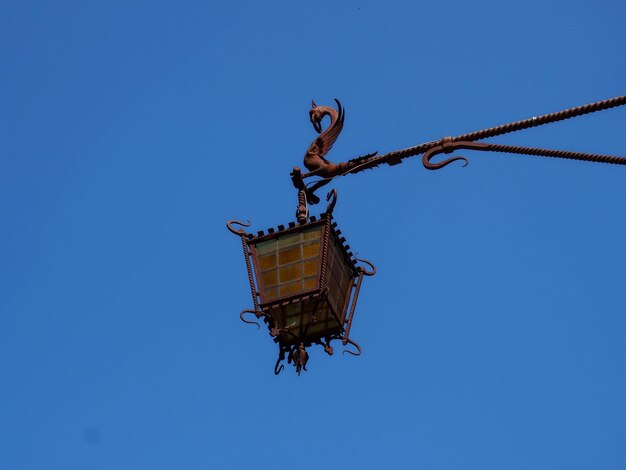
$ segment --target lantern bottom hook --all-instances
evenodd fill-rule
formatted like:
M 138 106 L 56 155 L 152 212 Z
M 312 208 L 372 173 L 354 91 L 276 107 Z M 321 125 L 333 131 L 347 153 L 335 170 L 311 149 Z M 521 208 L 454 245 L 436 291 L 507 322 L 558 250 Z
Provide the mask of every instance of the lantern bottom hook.
M 284 369 L 284 365 L 279 363 L 281 363 L 285 358 L 285 354 L 289 351 L 283 345 L 279 345 L 279 356 L 275 364 L 274 371 L 274 375 L 279 375 L 282 370 Z
M 349 343 L 350 344 L 356 347 L 356 352 L 352 351 L 351 351 L 347 349 L 342 352 L 342 354 L 346 354 L 346 353 L 350 354 L 354 356 L 359 356 L 362 354 L 362 350 L 359 344 L 348 338 L 347 338 L 343 340 L 343 344 L 345 345 Z

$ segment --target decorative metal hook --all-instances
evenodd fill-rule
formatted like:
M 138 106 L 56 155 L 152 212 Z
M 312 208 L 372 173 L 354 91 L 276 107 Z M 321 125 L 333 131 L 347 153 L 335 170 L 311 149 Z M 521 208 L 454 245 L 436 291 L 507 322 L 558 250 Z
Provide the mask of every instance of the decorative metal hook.
M 342 342 L 344 346 L 349 343 L 357 348 L 356 352 L 351 351 L 347 349 L 342 352 L 342 354 L 346 354 L 346 353 L 350 354 L 354 356 L 359 356 L 362 354 L 362 350 L 360 346 L 355 342 L 349 338 L 345 338 Z
M 582 161 L 596 162 L 626 165 L 626 157 L 584 153 L 571 151 L 528 147 L 507 145 L 491 143 L 480 143 L 465 141 L 461 141 L 453 143 L 449 143 L 447 148 L 452 149 L 457 149 L 461 148 L 471 150 L 515 154 L 538 156 L 557 158 L 570 159 Z M 458 157 L 436 164 L 428 163 L 429 167 L 424 164 L 428 169 L 439 169 L 455 160 L 462 159 L 466 159 L 463 157 Z M 429 160 L 435 155 L 441 152 L 441 145 L 426 152 L 423 160 Z M 446 151 L 444 146 L 444 153 L 450 153 L 450 151 Z
M 332 189 L 327 195 L 326 200 L 331 202 L 327 205 L 326 213 L 328 217 L 332 217 L 332 214 L 337 201 L 337 194 L 338 194 L 336 189 Z
M 257 329 L 260 329 L 260 324 L 257 322 L 253 321 L 249 321 L 247 320 L 243 317 L 245 313 L 251 313 L 255 314 L 256 318 L 260 320 L 261 317 L 267 315 L 265 313 L 257 310 L 253 310 L 247 309 L 249 310 L 244 310 L 240 312 L 240 318 L 242 322 L 249 324 L 253 324 L 257 326 Z
M 284 368 L 284 364 L 281 364 L 280 363 L 285 359 L 285 354 L 287 350 L 284 346 L 280 345 L 279 348 L 279 356 L 275 364 L 274 371 L 275 376 L 280 374 L 280 373 Z
M 467 159 L 464 157 L 456 157 L 437 163 L 432 163 L 430 160 L 435 156 L 441 153 L 450 153 L 458 149 L 465 149 L 475 151 L 497 152 L 503 153 L 529 155 L 568 159 L 584 161 L 618 164 L 626 164 L 626 158 L 617 156 L 593 154 L 569 151 L 506 145 L 491 143 L 480 143 L 468 141 L 461 141 L 453 142 L 451 137 L 442 139 L 441 144 L 434 147 L 427 151 L 423 157 L 423 163 L 425 167 L 430 170 L 440 169 L 457 160 L 464 160 L 467 165 Z
M 355 257 L 355 260 L 359 262 L 367 264 L 373 270 L 369 271 L 361 266 L 357 267 L 358 270 L 364 275 L 369 276 L 373 276 L 377 272 L 376 268 L 370 261 L 363 259 L 362 259 Z
M 438 163 L 432 163 L 431 159 L 437 155 L 443 153 L 449 154 L 460 148 L 476 149 L 485 144 L 478 144 L 471 142 L 453 142 L 451 137 L 445 137 L 441 139 L 440 144 L 426 151 L 422 159 L 423 166 L 427 169 L 432 170 L 440 169 L 456 161 L 464 161 L 464 167 L 468 165 L 468 161 L 467 158 L 461 156 L 453 157 Z
M 242 229 L 237 229 L 237 230 L 232 227 L 233 224 L 242 226 L 243 227 L 249 227 L 251 224 L 249 220 L 245 223 L 240 221 L 234 220 L 229 220 L 226 224 L 227 227 L 230 232 L 236 235 L 241 236 L 245 236 L 249 235 Z

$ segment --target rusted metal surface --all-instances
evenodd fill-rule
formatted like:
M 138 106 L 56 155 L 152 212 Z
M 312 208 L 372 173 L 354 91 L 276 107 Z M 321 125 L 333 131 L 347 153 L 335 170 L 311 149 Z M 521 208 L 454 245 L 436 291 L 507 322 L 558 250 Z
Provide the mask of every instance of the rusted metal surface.
M 326 106 L 316 106 L 310 111 L 311 119 L 315 129 L 322 134 L 311 145 L 305 157 L 305 165 L 311 172 L 303 174 L 295 167 L 292 180 L 297 188 L 303 188 L 307 193 L 310 205 L 320 201 L 313 193 L 336 177 L 357 173 L 377 167 L 382 164 L 395 165 L 410 157 L 424 154 L 423 163 L 428 170 L 440 169 L 455 161 L 464 161 L 465 165 L 469 161 L 464 157 L 456 157 L 437 163 L 430 162 L 434 156 L 441 153 L 450 153 L 458 149 L 519 154 L 578 160 L 593 162 L 626 165 L 626 157 L 594 154 L 562 150 L 556 150 L 495 144 L 490 143 L 480 144 L 475 141 L 510 133 L 572 118 L 620 106 L 626 104 L 626 95 L 564 110 L 456 136 L 428 142 L 412 147 L 377 156 L 373 153 L 337 164 L 328 163 L 325 157 L 343 127 L 345 113 L 337 100 L 338 111 Z M 327 115 L 331 117 L 331 123 L 325 131 L 321 132 L 321 119 Z M 304 179 L 320 175 L 321 179 L 305 184 Z
M 626 95 L 621 96 L 576 107 L 527 119 L 464 134 L 451 138 L 452 142 L 468 142 L 485 139 L 564 120 L 624 105 L 626 104 Z M 434 147 L 440 145 L 441 140 L 424 143 L 420 145 L 389 153 L 370 159 L 353 173 L 385 163 L 392 165 L 399 163 L 405 158 L 422 154 Z M 626 164 L 626 159 L 621 156 L 621 161 L 611 161 L 606 163 Z M 589 159 L 586 161 L 601 161 L 596 159 Z
M 442 168 L 455 161 L 464 161 L 464 167 L 468 162 L 467 157 L 456 156 L 434 164 L 431 159 L 437 155 L 443 153 L 449 154 L 459 149 L 504 153 L 518 154 L 549 157 L 615 164 L 626 164 L 626 158 L 622 157 L 603 155 L 557 150 L 516 146 L 488 143 L 481 143 L 465 141 L 454 141 L 449 137 L 441 140 L 439 145 L 433 147 L 424 153 L 422 160 L 425 169 L 434 170 Z
M 298 207 L 296 213 L 296 218 L 299 224 L 303 225 L 306 221 L 309 215 L 307 200 L 306 196 L 306 192 L 303 188 L 298 191 Z
M 344 171 L 346 164 L 336 165 L 328 161 L 325 157 L 337 139 L 342 130 L 345 117 L 345 113 L 339 101 L 335 100 L 337 104 L 337 110 L 327 106 L 317 106 L 313 101 L 311 110 L 309 112 L 311 122 L 315 130 L 319 135 L 310 145 L 304 157 L 304 164 L 311 174 L 318 176 L 327 177 L 334 176 Z M 325 116 L 329 116 L 331 121 L 327 129 L 322 131 L 321 122 Z
M 312 104 L 312 108 L 309 112 L 311 122 L 315 130 L 319 135 L 310 145 L 305 154 L 304 161 L 304 166 L 310 171 L 302 177 L 319 176 L 325 178 L 331 178 L 348 172 L 367 159 L 374 156 L 376 152 L 337 164 L 331 162 L 325 158 L 342 131 L 345 118 L 345 111 L 340 102 L 336 98 L 337 110 L 328 106 L 317 106 L 313 100 Z M 331 121 L 328 127 L 322 131 L 322 121 L 325 116 L 329 116 Z

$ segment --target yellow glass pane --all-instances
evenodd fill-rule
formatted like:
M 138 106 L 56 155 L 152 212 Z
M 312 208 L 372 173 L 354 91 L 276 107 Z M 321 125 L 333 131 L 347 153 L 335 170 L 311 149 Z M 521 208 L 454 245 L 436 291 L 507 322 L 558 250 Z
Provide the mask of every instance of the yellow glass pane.
M 315 257 L 319 256 L 320 247 L 320 243 L 318 242 L 312 242 L 314 243 L 305 244 L 303 247 L 303 258 L 308 258 Z
M 279 279 L 280 283 L 288 282 L 302 279 L 302 269 L 300 263 L 296 263 L 287 266 L 281 267 L 278 269 L 279 275 Z
M 301 259 L 301 252 L 300 245 L 296 245 L 282 250 L 278 252 L 279 264 L 281 265 L 291 263 L 297 261 Z
M 305 278 L 304 281 L 304 289 L 307 290 L 313 289 L 317 287 L 317 276 L 313 276 L 315 277 Z
M 277 271 L 275 270 L 271 270 L 261 274 L 262 285 L 266 288 L 274 286 L 278 283 Z
M 269 300 L 274 299 L 278 297 L 278 290 L 275 286 L 274 288 L 265 289 L 265 292 L 264 292 L 266 299 L 264 300 Z
M 284 247 L 298 243 L 299 243 L 300 239 L 300 234 L 298 233 L 292 233 L 294 234 L 285 235 L 280 238 L 277 243 L 277 245 L 279 249 Z
M 275 251 L 276 245 L 276 244 L 275 240 L 269 240 L 267 241 L 266 241 L 255 244 L 255 247 L 258 254 L 261 255 L 269 253 Z
M 267 255 L 258 257 L 259 266 L 262 271 L 264 271 L 268 269 L 271 269 L 276 267 L 276 255 L 274 253 Z
M 303 270 L 304 276 L 310 276 L 317 275 L 318 271 L 318 262 L 317 258 L 312 260 L 306 261 L 303 264 Z
M 321 226 L 312 229 L 306 230 L 308 231 L 303 232 L 303 239 L 306 240 L 317 239 L 321 238 L 322 228 Z
M 282 285 L 278 288 L 280 288 L 280 295 L 283 296 L 290 295 L 301 291 L 302 290 L 301 286 L 301 282 L 296 282 L 290 284 Z

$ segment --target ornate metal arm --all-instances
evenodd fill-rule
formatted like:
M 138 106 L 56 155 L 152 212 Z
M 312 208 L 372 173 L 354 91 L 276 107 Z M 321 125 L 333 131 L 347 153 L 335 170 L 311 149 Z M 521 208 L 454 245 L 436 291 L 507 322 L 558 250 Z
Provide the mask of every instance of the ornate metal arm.
M 431 159 L 442 152 L 448 154 L 460 149 L 519 154 L 578 160 L 613 164 L 626 165 L 626 157 L 592 154 L 568 151 L 504 145 L 489 143 L 476 143 L 475 141 L 564 120 L 626 104 L 626 95 L 560 111 L 452 137 L 446 137 L 440 140 L 427 142 L 419 145 L 378 156 L 374 153 L 338 164 L 333 164 L 324 158 L 338 136 L 343 124 L 344 113 L 338 101 L 339 113 L 328 107 L 315 107 L 316 112 L 311 111 L 311 119 L 315 128 L 321 135 L 311 145 L 305 157 L 305 165 L 311 172 L 303 174 L 297 166 L 291 174 L 294 185 L 310 204 L 316 204 L 320 199 L 313 193 L 318 189 L 337 177 L 356 173 L 377 167 L 382 164 L 395 165 L 409 157 L 424 154 L 422 161 L 425 168 L 431 170 L 440 169 L 455 161 L 464 161 L 466 166 L 468 162 L 467 158 L 459 156 L 453 157 L 438 163 L 433 163 Z M 331 126 L 321 133 L 321 119 L 326 115 L 330 115 L 332 119 Z M 315 176 L 324 177 L 307 185 L 303 180 Z

